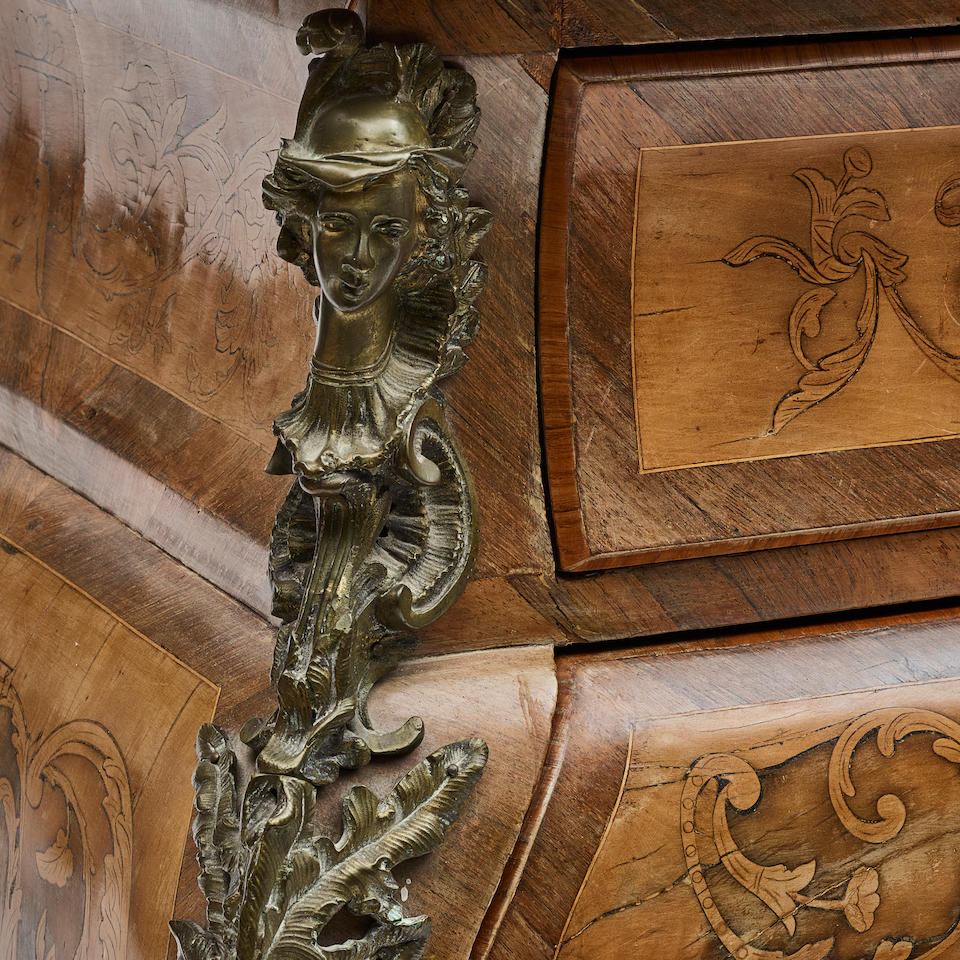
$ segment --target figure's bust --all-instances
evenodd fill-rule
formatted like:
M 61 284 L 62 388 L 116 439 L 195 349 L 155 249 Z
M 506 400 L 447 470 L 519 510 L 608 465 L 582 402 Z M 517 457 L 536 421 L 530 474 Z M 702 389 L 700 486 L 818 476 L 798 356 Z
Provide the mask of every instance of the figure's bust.
M 298 265 L 310 283 L 321 288 L 315 306 L 317 337 L 306 387 L 275 423 L 278 446 L 268 470 L 314 481 L 347 471 L 371 470 L 404 455 L 421 406 L 430 398 L 435 382 L 460 366 L 463 347 L 475 328 L 471 303 L 485 280 L 482 265 L 469 256 L 489 226 L 489 213 L 467 205 L 467 194 L 459 185 L 460 173 L 474 151 L 472 136 L 479 119 L 474 83 L 467 73 L 444 66 L 435 49 L 426 45 L 359 47 L 360 27 L 350 13 L 307 20 L 298 37 L 303 50 L 323 54 L 312 62 L 293 138 L 284 141 L 273 172 L 264 181 L 265 204 L 278 212 L 280 256 Z

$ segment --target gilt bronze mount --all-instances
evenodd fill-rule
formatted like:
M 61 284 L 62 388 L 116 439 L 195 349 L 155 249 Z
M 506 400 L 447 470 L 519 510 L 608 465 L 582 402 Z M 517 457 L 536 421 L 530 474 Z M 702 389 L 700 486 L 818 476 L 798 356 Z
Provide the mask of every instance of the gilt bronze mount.
M 276 250 L 321 291 L 315 302 L 317 337 L 305 387 L 273 424 L 278 442 L 267 472 L 295 476 L 271 536 L 269 567 L 279 628 L 271 676 L 278 703 L 272 717 L 247 721 L 240 734 L 255 763 L 246 785 L 225 732 L 209 723 L 198 734 L 194 834 L 207 910 L 207 928 L 186 920 L 170 924 L 184 960 L 417 960 L 425 949 L 430 920 L 405 916 L 392 872 L 399 863 L 435 850 L 486 763 L 487 744 L 476 738 L 446 745 L 413 768 L 386 799 L 355 785 L 342 801 L 343 827 L 338 839 L 313 820 L 318 791 L 345 770 L 409 752 L 424 738 L 423 721 L 413 716 L 396 730 L 374 730 L 366 705 L 372 687 L 416 646 L 416 631 L 441 615 L 460 596 L 472 571 L 477 545 L 475 497 L 469 475 L 446 420 L 438 382 L 461 367 L 478 322 L 474 301 L 485 283 L 485 266 L 471 255 L 491 224 L 489 211 L 471 205 L 459 177 L 475 150 L 472 139 L 479 120 L 474 80 L 466 72 L 445 66 L 435 48 L 425 44 L 365 46 L 362 21 L 352 12 L 332 10 L 309 15 L 296 36 L 301 53 L 313 55 L 293 137 L 283 141 L 274 169 L 263 183 L 264 202 L 281 226 Z M 323 931 L 343 908 L 371 923 L 365 935 L 331 946 Z

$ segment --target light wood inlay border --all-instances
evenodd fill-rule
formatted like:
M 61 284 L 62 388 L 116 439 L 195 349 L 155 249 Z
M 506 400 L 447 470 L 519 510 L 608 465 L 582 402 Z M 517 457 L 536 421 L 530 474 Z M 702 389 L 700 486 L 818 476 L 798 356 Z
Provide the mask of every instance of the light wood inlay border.
M 832 457 L 848 457 L 843 470 L 850 476 L 906 477 L 897 464 L 902 444 L 805 456 L 806 462 L 782 469 L 783 457 L 742 462 L 749 470 L 733 485 L 728 463 L 682 471 L 692 478 L 666 481 L 664 471 L 641 475 L 636 464 L 636 410 L 630 379 L 631 256 L 638 151 L 646 143 L 634 141 L 631 154 L 614 119 L 617 110 L 640 110 L 653 147 L 705 143 L 711 138 L 672 128 L 656 111 L 669 104 L 674 125 L 691 90 L 745 89 L 751 83 L 777 84 L 803 72 L 814 84 L 840 76 L 848 86 L 860 75 L 897 77 L 890 83 L 926 83 L 929 76 L 955 76 L 960 44 L 954 35 L 681 53 L 664 52 L 562 61 L 556 78 L 554 108 L 548 137 L 541 210 L 538 318 L 541 408 L 551 512 L 560 569 L 575 572 L 957 526 L 960 512 L 951 497 L 925 492 L 926 503 L 910 503 L 901 493 L 930 486 L 930 477 L 903 488 L 884 506 L 874 491 L 869 508 L 858 492 L 847 509 L 800 494 L 790 497 L 806 511 L 789 522 L 774 515 L 736 518 L 733 506 L 717 509 L 718 500 L 731 504 L 735 485 L 744 504 L 763 499 L 777 486 L 787 491 L 808 479 L 833 471 Z M 618 202 L 606 180 L 613 161 L 618 184 L 630 177 L 629 217 L 603 232 L 601 221 Z M 951 439 L 912 445 L 928 449 L 918 461 L 925 476 L 933 462 L 954 462 L 948 451 Z M 939 106 L 914 123 L 890 123 L 890 129 L 950 125 Z M 719 113 L 699 120 L 701 127 L 716 126 L 716 142 L 733 140 L 740 131 L 729 131 Z M 752 118 L 753 130 L 743 140 L 774 139 L 781 135 L 775 124 L 765 138 L 761 118 Z M 584 259 L 600 248 L 601 233 L 613 246 L 595 269 Z M 589 345 L 588 313 L 604 332 L 605 346 Z M 609 149 L 592 152 L 581 144 L 596 141 L 609 131 Z M 796 136 L 853 132 L 799 126 Z M 879 129 L 876 120 L 860 129 Z M 614 358 L 618 350 L 629 362 Z

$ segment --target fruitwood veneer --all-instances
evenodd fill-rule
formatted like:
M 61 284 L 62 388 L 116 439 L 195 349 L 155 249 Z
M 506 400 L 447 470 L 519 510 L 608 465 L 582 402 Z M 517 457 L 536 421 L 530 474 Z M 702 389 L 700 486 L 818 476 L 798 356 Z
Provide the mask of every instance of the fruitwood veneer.
M 929 708 L 958 719 L 957 609 L 842 625 L 792 629 L 782 633 L 754 633 L 559 658 L 559 696 L 548 758 L 518 846 L 474 948 L 473 960 L 543 960 L 576 955 L 577 933 L 590 929 L 587 955 L 599 960 L 622 956 L 628 942 L 654 950 L 665 960 L 730 957 L 698 908 L 681 848 L 680 801 L 658 813 L 642 788 L 619 808 L 617 833 L 605 850 L 620 866 L 613 870 L 608 857 L 587 877 L 621 794 L 632 729 L 634 761 L 651 764 L 675 758 L 668 782 L 676 782 L 703 752 L 779 743 L 801 729 L 806 715 L 814 728 L 836 708 L 840 719 L 852 719 L 876 708 Z M 799 949 L 811 929 L 846 937 L 840 957 L 873 956 L 865 947 L 894 930 L 906 937 L 941 939 L 956 918 L 958 877 L 951 870 L 923 874 L 923 856 L 912 862 L 912 832 L 883 846 L 860 845 L 853 854 L 830 841 L 818 854 L 826 871 L 838 869 L 847 881 L 862 857 L 881 871 L 881 894 L 890 891 L 888 910 L 878 909 L 874 940 L 851 940 L 840 915 L 829 914 L 827 928 L 802 925 L 790 948 Z M 865 742 L 853 764 L 859 815 L 874 820 L 878 794 L 909 789 L 921 830 L 936 824 L 929 843 L 958 829 L 942 789 L 951 791 L 956 769 L 930 753 L 932 738 L 917 737 L 887 761 Z M 784 764 L 782 781 L 797 800 L 771 815 L 763 804 L 743 819 L 760 818 L 769 834 L 747 851 L 764 863 L 798 865 L 811 845 L 840 830 L 832 810 L 813 812 L 827 795 L 826 755 L 808 769 Z M 743 933 L 758 904 L 736 886 L 722 900 L 732 927 Z M 903 896 L 923 875 L 924 896 L 916 911 L 904 908 Z M 644 826 L 623 821 L 633 809 L 655 818 Z M 848 702 L 832 695 L 877 688 L 877 692 Z M 655 924 L 641 933 L 645 903 L 650 902 Z M 764 908 L 758 918 L 773 931 L 777 918 Z M 675 859 L 664 862 L 649 852 L 658 844 Z M 683 730 L 710 734 L 709 748 Z M 812 832 L 802 833 L 807 815 L 814 816 Z M 792 813 L 800 826 L 791 833 Z

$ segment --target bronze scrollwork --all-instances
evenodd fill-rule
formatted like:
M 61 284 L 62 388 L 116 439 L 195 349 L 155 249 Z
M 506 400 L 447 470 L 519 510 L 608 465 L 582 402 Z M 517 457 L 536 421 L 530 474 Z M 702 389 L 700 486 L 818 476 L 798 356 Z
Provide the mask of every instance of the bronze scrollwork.
M 490 225 L 490 212 L 471 205 L 459 178 L 475 149 L 472 140 L 479 118 L 474 80 L 466 72 L 445 66 L 435 48 L 425 44 L 365 46 L 362 22 L 353 12 L 333 10 L 309 15 L 296 35 L 299 48 L 312 58 L 293 137 L 283 141 L 274 169 L 263 181 L 264 202 L 281 226 L 276 249 L 322 291 L 315 302 L 317 337 L 305 388 L 275 421 L 277 445 L 267 471 L 295 476 L 271 537 L 269 567 L 279 628 L 271 676 L 279 704 L 271 717 L 246 722 L 240 737 L 254 752 L 255 768 L 241 796 L 237 759 L 223 731 L 208 724 L 199 731 L 194 832 L 207 908 L 207 927 L 178 920 L 170 924 L 185 960 L 315 960 L 377 958 L 417 960 L 425 949 L 429 919 L 404 915 L 392 869 L 437 847 L 485 765 L 488 747 L 479 738 L 449 744 L 414 767 L 385 799 L 358 785 L 342 801 L 343 829 L 337 840 L 312 820 L 318 789 L 377 757 L 404 755 L 422 742 L 423 722 L 415 716 L 394 731 L 374 730 L 366 706 L 371 689 L 416 643 L 415 631 L 441 615 L 460 595 L 472 570 L 477 544 L 474 495 L 469 475 L 446 421 L 438 381 L 459 369 L 478 324 L 474 300 L 485 283 L 485 266 L 471 255 Z M 320 944 L 324 929 L 342 909 L 371 921 L 366 935 L 334 946 Z

